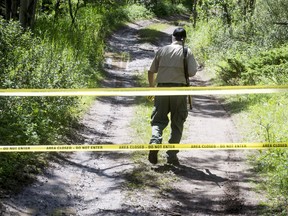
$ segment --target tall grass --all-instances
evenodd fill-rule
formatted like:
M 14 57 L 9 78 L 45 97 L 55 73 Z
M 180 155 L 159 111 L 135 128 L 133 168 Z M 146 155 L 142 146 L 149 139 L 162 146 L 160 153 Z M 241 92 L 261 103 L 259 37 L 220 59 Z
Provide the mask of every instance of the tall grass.
M 287 215 L 288 211 L 287 207 L 288 205 L 288 162 L 288 149 L 271 149 L 265 151 L 261 150 L 252 158 L 251 162 L 255 166 L 255 170 L 262 176 L 263 181 L 259 187 L 267 192 L 269 200 L 267 204 L 270 208 L 271 213 L 274 215 Z M 287 94 L 279 95 L 271 96 L 263 98 L 249 108 L 248 116 L 251 122 L 251 128 L 255 128 L 249 132 L 249 137 L 255 137 L 255 139 L 265 142 L 274 143 L 288 143 L 288 132 L 287 125 L 288 115 L 287 111 L 288 105 L 288 101 Z

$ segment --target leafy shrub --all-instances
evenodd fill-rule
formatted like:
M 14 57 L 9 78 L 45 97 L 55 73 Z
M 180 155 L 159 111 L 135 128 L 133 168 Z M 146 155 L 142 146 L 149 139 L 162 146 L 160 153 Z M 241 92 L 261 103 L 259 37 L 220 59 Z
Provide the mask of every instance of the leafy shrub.
M 129 20 L 134 21 L 132 20 L 146 19 L 150 19 L 155 16 L 151 11 L 144 6 L 143 5 L 135 4 L 131 4 L 133 5 L 129 5 L 123 10 L 125 10 Z
M 262 96 L 257 98 L 253 97 L 255 101 L 256 99 L 258 103 L 250 107 L 250 112 L 249 117 L 253 121 L 255 126 L 251 133 L 257 134 L 259 139 L 268 142 L 284 142 L 288 140 L 288 130 L 286 126 L 285 126 L 287 122 L 288 118 L 288 114 L 286 111 L 288 106 L 287 95 L 283 95 L 272 95 L 266 97 Z
M 260 0 L 257 4 L 257 10 L 255 10 L 255 14 L 253 17 L 253 24 L 257 37 L 253 38 L 255 44 L 259 46 L 272 47 L 286 43 L 288 39 L 288 30 L 287 26 L 283 25 L 277 25 L 276 23 L 287 20 L 288 18 L 288 12 L 287 8 L 288 6 L 288 2 L 285 0 L 270 1 L 266 0 Z
M 251 73 L 253 73 L 256 78 L 255 78 L 257 83 L 272 84 L 283 84 L 287 83 L 288 69 L 288 46 L 283 46 L 279 48 L 277 48 L 271 49 L 271 50 L 260 53 L 258 57 L 252 58 L 249 62 L 249 66 L 251 69 Z
M 287 207 L 288 201 L 288 195 L 287 197 L 288 191 L 288 151 L 281 149 L 274 149 L 272 150 L 268 150 L 261 153 L 256 160 L 256 165 L 258 170 L 263 176 L 265 180 L 262 185 L 263 189 L 268 192 L 269 204 L 271 211 L 275 215 L 287 215 L 288 211 Z
M 80 71 L 79 64 L 71 61 L 71 56 L 64 50 L 56 56 L 52 47 L 42 43 L 39 39 L 33 37 L 30 31 L 23 32 L 17 22 L 7 22 L 0 19 L 0 49 L 1 53 L 0 84 L 0 88 L 11 88 L 15 89 L 22 88 L 73 88 L 82 86 L 84 84 L 80 82 Z M 77 99 L 74 97 L 55 97 L 51 98 L 47 97 L 0 97 L 0 145 L 21 145 L 50 144 L 55 142 L 60 136 L 66 132 L 66 128 L 72 121 L 71 108 L 77 105 Z M 0 187 L 8 189 L 12 189 L 15 185 L 11 182 L 20 181 L 23 183 L 28 183 L 31 173 L 39 171 L 39 166 L 42 166 L 39 160 L 39 156 L 35 154 L 19 153 L 7 153 L 1 154 L 0 173 Z
M 47 165 L 47 162 L 45 161 L 46 157 L 43 153 L 1 153 L 0 162 L 0 188 L 10 192 L 15 192 L 19 191 L 23 185 L 30 184 L 35 177 L 35 175 L 40 173 L 43 168 Z M 3 192 L 3 190 L 0 191 Z
M 72 61 L 76 62 L 82 69 L 81 75 L 85 82 L 89 84 L 89 87 L 95 87 L 97 84 L 97 79 L 101 78 L 100 72 L 102 68 L 102 64 L 104 56 L 105 42 L 107 35 L 127 18 L 126 14 L 121 7 L 112 9 L 99 6 L 97 8 L 92 4 L 87 4 L 86 6 L 79 9 L 74 27 L 71 24 L 71 18 L 68 16 L 58 17 L 56 22 L 53 16 L 44 14 L 38 18 L 36 27 L 34 32 L 40 38 L 53 46 L 56 52 L 62 52 L 63 49 L 67 51 L 72 57 Z
M 218 67 L 220 68 L 219 71 L 218 75 L 221 77 L 221 81 L 228 85 L 238 85 L 241 83 L 241 79 L 243 75 L 246 71 L 245 65 L 239 60 L 234 58 L 230 59 L 228 59 L 225 61 L 219 63 Z M 248 77 L 248 83 L 245 84 L 247 84 L 253 82 L 253 79 L 249 79 Z
M 227 58 L 218 65 L 219 67 L 218 73 L 219 77 L 224 84 L 233 85 L 242 85 L 277 84 L 283 84 L 287 83 L 288 69 L 288 46 L 283 46 L 283 47 L 271 49 L 271 50 L 261 52 L 249 59 L 247 59 L 251 56 L 237 55 L 233 58 Z
M 221 57 L 224 52 L 227 54 L 227 47 L 229 47 L 231 43 L 229 38 L 227 34 L 223 33 L 224 29 L 221 24 L 221 20 L 217 19 L 212 19 L 207 22 L 199 20 L 195 29 L 192 24 L 186 26 L 187 33 L 187 43 L 192 49 L 195 53 L 198 62 L 202 65 L 208 65 L 208 61 L 215 59 L 220 60 L 217 58 Z
M 165 1 L 159 1 L 156 3 L 150 4 L 148 8 L 150 8 L 156 15 L 160 17 L 167 16 L 184 13 L 188 11 L 187 10 L 186 7 L 181 4 L 175 5 L 176 4 L 171 4 L 171 2 Z
M 1 77 L 0 88 L 11 88 L 15 89 L 22 88 L 26 89 L 33 88 L 76 88 L 84 86 L 83 79 L 81 79 L 81 70 L 79 62 L 73 62 L 73 57 L 65 50 L 55 55 L 53 48 L 41 43 L 39 39 L 33 38 L 31 32 L 23 32 L 16 22 L 11 22 L 6 24 L 2 22 L 0 27 L 2 36 L 1 39 L 1 53 L 3 56 L 1 62 L 3 66 L 0 70 Z M 41 144 L 51 142 L 50 138 L 58 135 L 69 122 L 71 119 L 70 109 L 77 105 L 77 98 L 73 97 L 59 97 L 49 98 L 37 97 L 23 98 L 11 97 L 2 97 L 0 105 L 1 137 L 1 144 L 11 145 L 16 144 Z

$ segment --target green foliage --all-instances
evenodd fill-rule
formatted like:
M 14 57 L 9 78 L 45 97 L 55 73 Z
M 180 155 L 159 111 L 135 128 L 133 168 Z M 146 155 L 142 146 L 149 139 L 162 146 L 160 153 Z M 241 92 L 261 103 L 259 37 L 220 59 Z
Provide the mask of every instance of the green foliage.
M 89 4 L 79 10 L 77 18 L 74 25 L 71 24 L 71 20 L 69 16 L 60 17 L 59 16 L 55 22 L 55 17 L 48 15 L 43 15 L 38 19 L 35 31 L 35 34 L 52 45 L 56 51 L 60 52 L 64 49 L 68 50 L 69 54 L 73 55 L 73 61 L 77 62 L 82 69 L 82 75 L 85 82 L 88 83 L 89 87 L 94 87 L 97 80 L 102 75 L 98 72 L 101 71 L 104 51 L 105 47 L 105 40 L 107 35 L 127 18 L 122 8 L 114 8 L 96 7 L 92 4 Z
M 286 112 L 288 105 L 287 95 L 276 95 L 272 96 L 258 96 L 258 98 L 253 98 L 259 102 L 249 108 L 250 110 L 249 118 L 253 121 L 255 126 L 253 131 L 250 132 L 258 135 L 253 137 L 257 140 L 262 140 L 268 142 L 286 142 L 288 139 L 288 130 L 286 126 L 288 119 L 288 113 Z
M 173 15 L 178 14 L 185 13 L 187 12 L 187 8 L 182 4 L 179 4 L 175 5 L 170 3 L 172 2 L 168 1 L 157 1 L 151 4 L 150 4 L 148 8 L 152 10 L 152 12 L 156 14 L 156 16 L 160 17 Z
M 223 84 L 230 85 L 243 85 L 276 84 L 283 84 L 287 83 L 288 69 L 288 46 L 283 46 L 279 48 L 276 48 L 261 52 L 254 56 L 250 56 L 248 60 L 248 56 L 242 55 L 237 55 L 232 58 L 227 58 L 223 61 L 219 63 L 219 67 L 218 74 Z
M 258 170 L 264 177 L 265 181 L 262 185 L 262 189 L 268 192 L 269 196 L 269 201 L 270 199 L 269 205 L 274 215 L 287 215 L 288 211 L 287 207 L 288 201 L 288 196 L 287 198 L 288 190 L 288 150 L 274 149 L 276 150 L 268 150 L 261 153 L 258 157 L 255 162 Z
M 32 153 L 1 153 L 0 162 L 0 188 L 6 191 L 16 192 L 22 189 L 22 185 L 30 184 L 33 180 L 37 174 L 39 174 L 42 170 L 47 164 L 46 160 L 46 156 L 42 154 Z
M 83 86 L 80 78 L 81 74 L 81 69 L 78 63 L 72 61 L 72 56 L 64 49 L 62 53 L 55 54 L 52 47 L 42 43 L 38 38 L 34 38 L 29 31 L 23 32 L 17 22 L 5 22 L 0 19 L 0 47 L 1 53 L 0 84 L 0 88 L 11 88 L 15 89 L 22 88 L 75 88 Z M 71 107 L 77 106 L 78 102 L 77 98 L 73 97 L 32 97 L 28 98 L 24 97 L 0 97 L 0 145 L 23 145 L 50 144 L 55 142 L 59 137 L 67 132 L 67 126 L 70 125 L 73 118 L 71 114 Z M 27 183 L 30 171 L 37 170 L 40 164 L 37 156 L 29 154 L 6 153 L 1 155 L 0 172 L 0 187 L 6 188 L 14 185 L 8 184 L 10 177 L 23 183 Z M 22 171 L 23 177 L 20 177 Z
M 133 5 L 128 5 L 124 10 L 127 15 L 129 20 L 134 21 L 132 20 L 146 19 L 150 19 L 154 17 L 155 15 L 148 9 L 144 6 L 139 4 L 131 4 Z
M 237 85 L 241 83 L 241 79 L 242 75 L 246 72 L 246 68 L 242 61 L 235 58 L 231 58 L 233 59 L 228 59 L 225 61 L 219 63 L 219 69 L 220 67 L 218 74 L 222 82 L 227 85 Z M 250 77 L 248 77 L 248 83 L 253 82 L 253 79 L 250 79 Z
M 261 46 L 273 46 L 287 42 L 288 36 L 287 19 L 288 21 L 288 13 L 287 6 L 288 2 L 285 0 L 271 0 L 273 1 L 265 0 L 257 1 L 255 13 L 253 17 L 253 24 L 256 31 L 257 37 L 255 42 Z M 282 25 L 278 23 L 286 23 L 286 25 Z
M 199 59 L 200 64 L 207 65 L 215 67 L 221 60 L 220 66 L 224 65 L 229 67 L 224 69 L 224 74 L 226 70 L 230 71 L 235 69 L 239 63 L 246 65 L 246 61 L 255 56 L 272 48 L 280 48 L 288 40 L 288 26 L 275 24 L 278 22 L 287 20 L 288 15 L 287 10 L 282 10 L 285 5 L 285 0 L 281 0 L 273 3 L 266 0 L 257 1 L 255 5 L 245 5 L 247 1 L 242 1 L 236 4 L 233 0 L 226 1 L 230 14 L 232 18 L 232 22 L 230 26 L 223 24 L 222 17 L 223 4 L 219 1 L 204 1 L 198 4 L 197 12 L 198 16 L 196 28 L 192 28 L 192 24 L 188 27 L 191 40 L 189 37 L 189 43 Z M 279 68 L 274 70 L 276 72 L 285 70 L 286 66 L 278 65 Z M 231 83 L 236 85 L 234 78 L 235 74 L 231 74 Z M 252 81 L 249 84 L 257 83 L 260 80 Z M 279 9 L 281 16 L 276 15 Z M 251 71 L 246 70 L 249 74 Z M 246 79 L 244 82 L 249 83 Z M 237 70 L 242 68 L 236 68 Z M 227 77 L 225 73 L 225 78 Z
M 31 32 L 22 32 L 15 22 L 6 24 L 2 23 L 0 28 L 3 35 L 1 43 L 7 49 L 1 49 L 2 53 L 1 63 L 5 66 L 0 68 L 1 80 L 0 84 L 1 88 L 73 88 L 82 86 L 83 84 L 79 82 L 80 70 L 79 64 L 75 63 L 71 61 L 71 57 L 64 52 L 55 57 L 53 51 L 48 47 L 40 43 L 39 39 L 32 38 Z M 76 98 L 62 98 L 58 97 L 52 98 L 28 98 L 2 97 L 0 105 L 0 119 L 3 124 L 1 124 L 1 144 L 39 144 L 40 141 L 44 141 L 43 136 L 46 137 L 61 129 L 61 123 L 67 124 L 68 119 L 62 119 L 61 116 L 69 116 L 70 106 L 76 105 Z M 55 130 L 51 131 L 52 127 L 55 126 Z
M 221 21 L 219 19 L 215 19 L 207 21 L 199 21 L 199 22 L 195 29 L 191 24 L 185 27 L 188 33 L 187 42 L 197 56 L 197 61 L 202 65 L 207 65 L 208 61 L 209 61 L 225 52 L 225 48 L 220 46 L 227 46 L 229 39 L 225 34 L 224 28 L 221 24 Z M 224 35 L 221 37 L 218 35 Z

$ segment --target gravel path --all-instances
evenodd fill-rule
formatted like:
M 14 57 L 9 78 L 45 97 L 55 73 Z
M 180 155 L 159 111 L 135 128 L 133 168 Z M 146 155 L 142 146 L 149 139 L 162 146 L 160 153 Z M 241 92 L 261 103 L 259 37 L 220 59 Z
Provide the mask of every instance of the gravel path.
M 44 175 L 39 176 L 36 182 L 18 195 L 10 197 L 2 202 L 6 209 L 1 215 L 29 216 L 60 215 L 90 216 L 95 215 L 156 215 L 257 215 L 260 198 L 253 190 L 253 183 L 257 179 L 245 162 L 245 158 L 248 151 L 203 150 L 195 151 L 181 151 L 179 155 L 181 166 L 173 167 L 165 165 L 162 152 L 159 166 L 151 166 L 146 160 L 147 152 L 140 154 L 140 163 L 135 163 L 135 154 L 130 152 L 79 152 L 63 154 L 54 154 L 51 166 Z M 149 66 L 157 48 L 155 44 L 142 44 L 138 41 L 137 30 L 157 21 L 143 21 L 131 24 L 112 35 L 108 42 L 107 59 L 106 64 L 107 78 L 103 83 L 103 87 L 132 87 L 136 85 L 135 76 L 144 72 Z M 132 130 L 129 126 L 129 120 L 133 118 L 136 103 L 134 97 L 101 97 L 96 100 L 81 122 L 81 126 L 77 133 L 83 144 L 108 144 L 133 143 Z M 194 107 L 187 120 L 185 134 L 182 143 L 207 143 L 236 142 L 240 140 L 231 117 L 215 97 L 209 96 L 198 96 L 193 99 Z M 209 84 L 209 80 L 201 70 L 194 79 L 193 84 L 202 86 Z M 169 43 L 171 33 L 176 26 L 172 26 L 164 31 L 165 36 L 158 45 L 163 45 Z M 129 60 L 124 56 L 125 61 L 115 61 L 112 53 L 129 53 Z

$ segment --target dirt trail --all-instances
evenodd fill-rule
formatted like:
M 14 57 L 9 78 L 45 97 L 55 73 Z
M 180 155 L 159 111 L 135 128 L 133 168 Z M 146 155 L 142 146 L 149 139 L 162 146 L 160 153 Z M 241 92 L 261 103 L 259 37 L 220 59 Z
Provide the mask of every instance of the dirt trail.
M 224 215 L 257 215 L 259 198 L 252 188 L 255 177 L 245 162 L 245 151 L 208 151 L 201 150 L 197 151 L 181 151 L 179 155 L 181 167 L 173 167 L 165 165 L 162 152 L 160 156 L 160 164 L 152 167 L 146 160 L 147 153 L 143 153 L 145 158 L 141 164 L 136 164 L 131 152 L 79 152 L 68 154 L 54 154 L 54 160 L 45 174 L 39 177 L 35 183 L 16 196 L 10 197 L 3 201 L 6 210 L 2 215 L 40 216 L 49 215 L 137 215 Z M 129 121 L 133 118 L 135 105 L 135 97 L 101 97 L 96 100 L 91 108 L 82 120 L 78 135 L 83 144 L 102 143 L 111 143 L 115 144 L 128 143 L 133 143 L 132 131 L 129 127 Z M 131 24 L 113 34 L 109 41 L 106 65 L 108 77 L 103 83 L 103 87 L 134 87 L 135 74 L 142 73 L 150 64 L 157 46 L 150 44 L 141 44 L 137 39 L 137 30 L 150 24 L 156 20 Z M 182 143 L 197 143 L 236 142 L 240 139 L 237 133 L 231 117 L 215 97 L 207 96 L 198 96 L 193 99 L 194 107 L 187 120 L 185 133 Z M 127 182 L 133 183 L 133 179 L 129 179 L 137 169 L 143 170 L 142 175 L 152 176 L 156 173 L 155 184 L 145 182 L 147 178 L 140 179 L 145 186 L 137 188 L 127 187 Z M 194 85 L 206 85 L 209 81 L 200 71 L 193 81 Z M 163 32 L 167 36 L 157 45 L 164 45 L 169 43 L 171 32 L 176 27 L 172 26 Z M 165 187 L 161 187 L 156 181 L 162 174 Z M 124 53 L 121 61 L 115 61 L 115 53 Z M 124 56 L 129 53 L 129 59 Z M 164 181 L 167 176 L 169 182 Z

